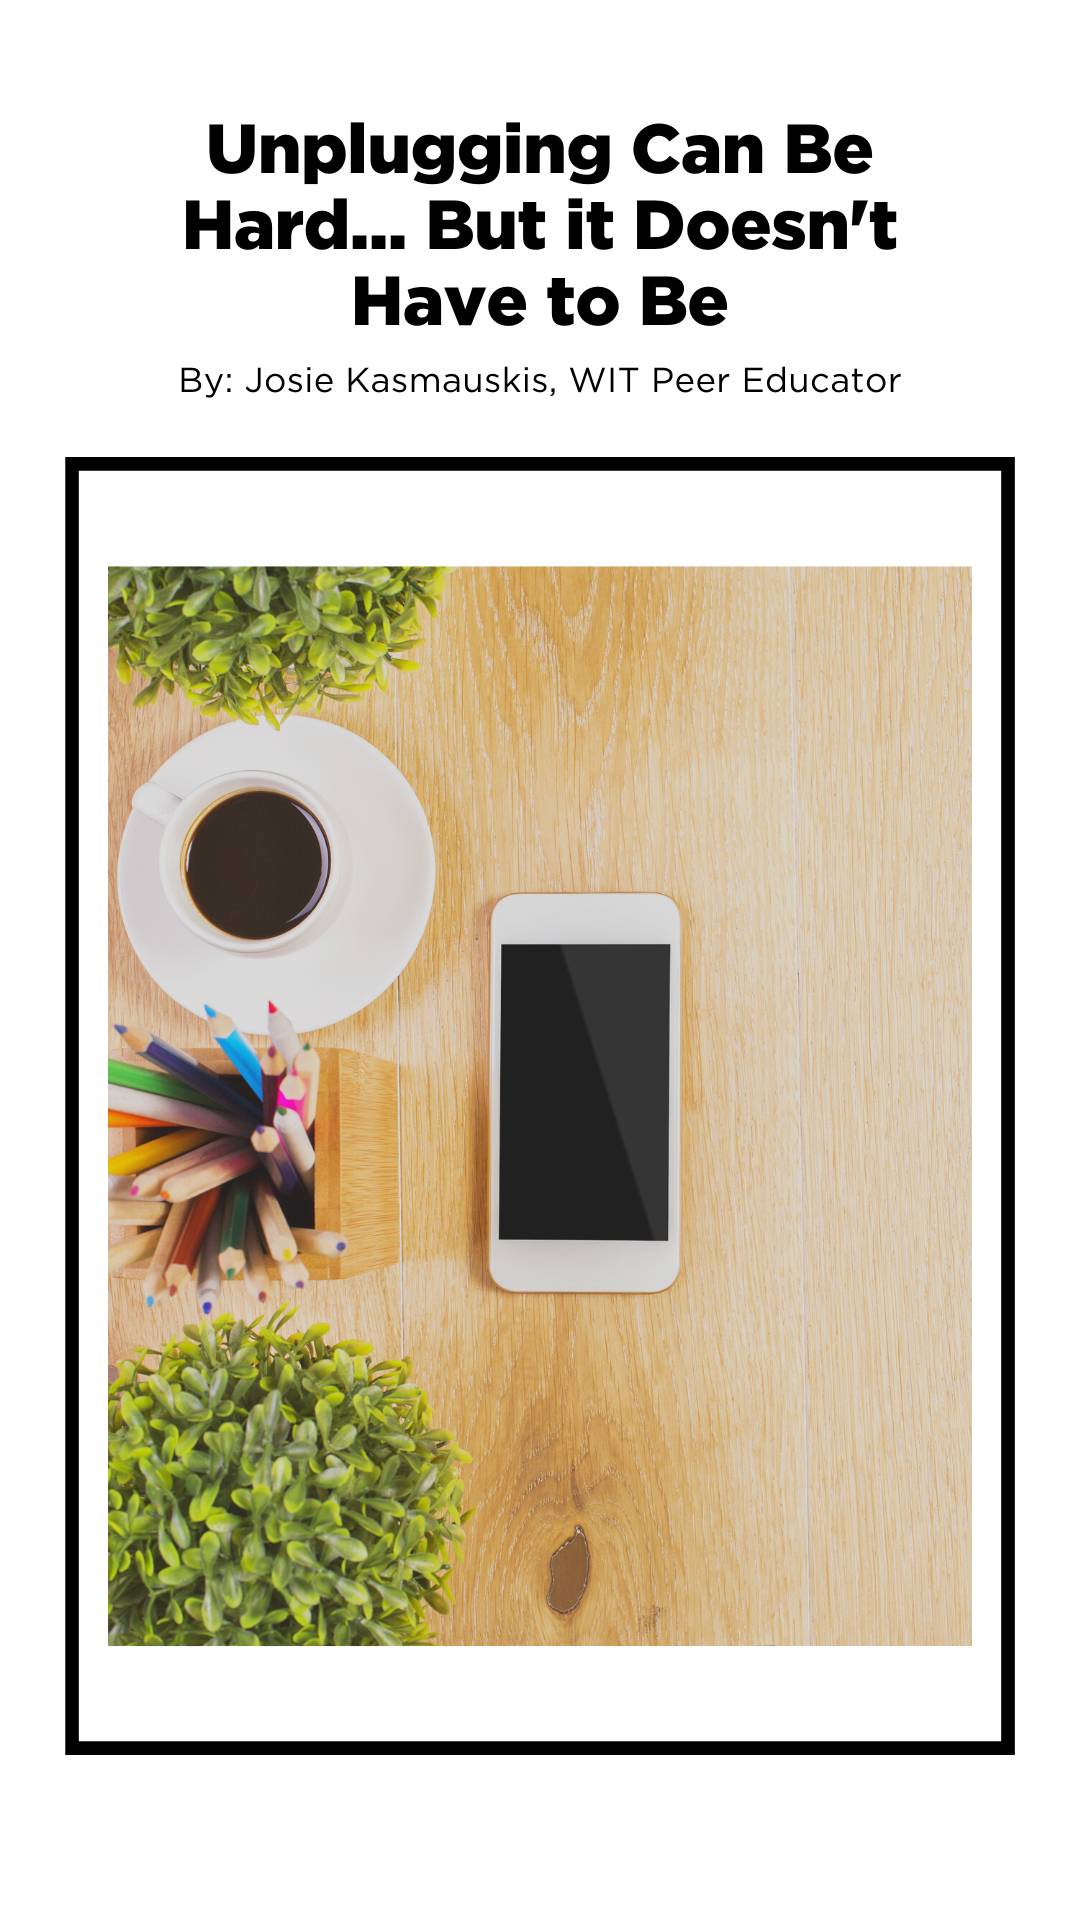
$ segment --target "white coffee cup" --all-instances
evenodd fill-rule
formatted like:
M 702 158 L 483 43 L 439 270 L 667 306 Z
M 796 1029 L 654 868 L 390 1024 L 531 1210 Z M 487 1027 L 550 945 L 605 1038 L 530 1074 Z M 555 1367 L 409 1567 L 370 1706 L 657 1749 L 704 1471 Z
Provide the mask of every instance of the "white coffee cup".
M 162 826 L 159 860 L 162 887 L 174 912 L 190 930 L 209 943 L 234 952 L 253 953 L 305 945 L 322 932 L 340 903 L 347 865 L 347 846 L 324 802 L 300 783 L 278 773 L 250 770 L 209 780 L 181 797 L 155 778 L 135 791 L 131 807 Z M 311 912 L 295 926 L 270 937 L 249 939 L 235 936 L 216 926 L 202 914 L 189 892 L 184 875 L 185 852 L 192 832 L 200 819 L 213 807 L 231 795 L 266 790 L 288 795 L 314 815 L 323 828 L 329 850 L 329 875 L 323 893 Z

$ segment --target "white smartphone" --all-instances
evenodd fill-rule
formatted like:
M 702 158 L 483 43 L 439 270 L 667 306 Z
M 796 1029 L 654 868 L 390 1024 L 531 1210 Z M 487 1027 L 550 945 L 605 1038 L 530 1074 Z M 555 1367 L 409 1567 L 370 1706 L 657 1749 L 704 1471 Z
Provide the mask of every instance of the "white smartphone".
M 490 1052 L 490 1272 L 500 1287 L 513 1291 L 654 1292 L 670 1286 L 679 1269 L 680 921 L 677 905 L 664 894 L 517 894 L 501 898 L 493 911 Z

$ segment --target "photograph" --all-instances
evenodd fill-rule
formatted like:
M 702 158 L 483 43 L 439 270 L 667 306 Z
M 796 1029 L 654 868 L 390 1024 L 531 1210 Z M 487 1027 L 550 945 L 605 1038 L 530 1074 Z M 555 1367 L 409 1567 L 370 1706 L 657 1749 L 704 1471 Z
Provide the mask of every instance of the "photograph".
M 108 1642 L 116 1646 L 966 1648 L 972 1639 L 972 575 L 961 566 L 510 566 L 289 564 L 228 565 L 180 550 L 168 565 L 117 552 L 99 582 L 109 746 L 108 1263 Z

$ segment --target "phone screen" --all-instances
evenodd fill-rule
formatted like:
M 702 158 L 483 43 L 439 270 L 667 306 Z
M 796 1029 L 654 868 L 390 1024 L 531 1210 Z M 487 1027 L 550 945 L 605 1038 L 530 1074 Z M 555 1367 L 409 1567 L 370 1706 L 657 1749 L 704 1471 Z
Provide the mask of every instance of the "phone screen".
M 502 945 L 498 1236 L 502 1239 L 663 1241 L 668 1238 L 670 946 L 659 944 Z

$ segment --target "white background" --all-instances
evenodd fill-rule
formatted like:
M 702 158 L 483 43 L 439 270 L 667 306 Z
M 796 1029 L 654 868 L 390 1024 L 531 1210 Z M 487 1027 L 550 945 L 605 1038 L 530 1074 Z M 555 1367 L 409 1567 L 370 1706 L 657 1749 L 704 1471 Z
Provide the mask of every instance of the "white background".
M 6 1373 L 7 1689 L 23 1804 L 13 1809 L 40 1899 L 44 1877 L 70 1898 L 98 1880 L 178 1890 L 186 1871 L 203 1899 L 321 1897 L 317 1861 L 331 1862 L 339 1898 L 423 1898 L 470 1912 L 571 1896 L 639 1912 L 706 1899 L 774 1914 L 822 1898 L 840 1912 L 1058 1905 L 1067 1812 L 1062 1769 L 1075 1736 L 1075 1073 L 1075 318 L 1068 287 L 1075 59 L 1066 8 L 956 5 L 665 7 L 410 5 L 408 10 L 193 4 L 36 7 L 10 27 L 5 228 L 8 273 L 7 752 L 12 1041 L 62 995 L 60 924 L 42 855 L 60 839 L 59 706 L 65 676 L 79 671 L 60 641 L 61 458 L 67 453 L 1006 452 L 1018 456 L 1019 1756 L 1017 1760 L 234 1761 L 56 1762 L 60 1740 L 59 1439 L 41 1387 L 51 1357 L 41 1337 Z M 632 129 L 653 118 L 711 131 L 759 131 L 770 145 L 789 118 L 867 134 L 876 154 L 866 186 L 898 207 L 900 247 L 890 255 L 659 255 L 661 265 L 726 287 L 733 317 L 719 330 L 665 330 L 661 353 L 628 322 L 573 338 L 575 360 L 898 367 L 905 375 L 893 400 L 582 402 L 407 404 L 318 398 L 223 408 L 176 393 L 180 361 L 229 366 L 376 363 L 375 332 L 359 351 L 347 292 L 356 256 L 184 254 L 182 201 L 219 190 L 203 156 L 209 119 L 303 132 L 363 117 L 385 129 Z M 9 1279 L 9 1326 L 24 1350 L 34 1327 L 56 1328 L 61 1264 L 43 1266 L 41 1238 L 57 1230 L 55 1164 L 25 1160 L 23 1141 L 55 1137 L 55 1088 L 45 1073 L 26 1086 L 14 1139 L 12 1247 L 28 1259 Z M 286 1684 L 216 1687 L 204 1666 L 164 1688 L 129 1666 L 115 1692 L 143 1734 L 166 1739 L 188 1694 L 212 1736 L 222 1703 L 243 1735 L 271 1696 L 287 1712 Z M 552 328 L 394 340 L 393 364 L 501 364 L 510 340 L 524 362 L 555 365 Z M 795 182 L 770 169 L 761 179 L 680 184 L 697 205 L 843 204 L 852 184 Z M 961 559 L 956 547 L 900 555 L 888 496 L 866 480 L 874 550 L 849 551 L 842 519 L 827 553 L 799 549 L 797 519 L 783 559 Z M 740 494 L 708 512 L 687 558 L 752 564 L 757 527 Z M 426 1656 L 427 1701 L 453 1729 L 475 1684 L 462 1656 Z M 340 1726 L 409 1734 L 414 1709 L 352 1707 L 336 1671 L 319 1670 Z M 101 871 L 87 875 L 87 1028 L 102 1018 Z M 514 558 L 574 559 L 515 490 Z M 469 254 L 431 279 L 529 281 L 522 256 Z M 229 527 L 270 524 L 246 481 L 230 490 Z M 707 1651 L 671 1656 L 671 1693 L 696 1692 Z M 93 620 L 82 637 L 90 725 L 102 697 Z M 419 493 L 449 542 L 454 490 L 436 481 Z M 604 558 L 588 540 L 593 495 L 574 514 L 585 561 Z M 499 558 L 477 525 L 454 558 Z M 631 171 L 599 190 L 614 204 L 643 185 Z M 520 1683 L 513 1653 L 494 1656 L 511 1701 Z M 574 1703 L 579 1666 L 549 1684 Z M 86 790 L 103 835 L 98 764 Z M 250 203 L 272 206 L 275 182 L 258 179 Z M 424 190 L 408 188 L 410 233 Z M 42 1064 L 57 1054 L 40 1020 Z
M 336 1738 L 350 1698 L 387 1715 L 407 1705 L 409 1723 L 439 1739 L 995 1739 L 1000 1732 L 999 1341 L 1000 796 L 999 481 L 997 474 L 816 474 L 537 475 L 449 474 L 418 491 L 413 475 L 247 475 L 238 501 L 236 474 L 192 474 L 88 474 L 81 479 L 79 591 L 83 631 L 92 645 L 107 554 L 121 551 L 208 550 L 227 523 L 241 547 L 257 539 L 305 554 L 363 524 L 387 551 L 406 525 L 425 553 L 448 541 L 459 563 L 690 564 L 705 554 L 714 564 L 871 564 L 880 556 L 878 527 L 884 517 L 894 563 L 970 565 L 973 573 L 973 1639 L 971 1648 L 575 1649 L 573 1690 L 560 1685 L 563 1649 L 442 1649 L 436 1657 L 455 1675 L 452 1713 L 433 1698 L 424 1663 L 379 1659 L 359 1671 L 349 1650 L 321 1650 L 335 1685 L 325 1695 L 262 1693 L 247 1708 L 249 1737 Z M 106 1348 L 106 1291 L 88 1287 L 80 1295 L 80 1453 L 82 1730 L 84 1738 L 130 1738 L 131 1686 L 151 1672 L 174 1738 L 196 1738 L 222 1723 L 201 1688 L 176 1682 L 181 1667 L 199 1674 L 198 1649 L 109 1649 L 103 1639 L 97 1491 L 106 1469 L 99 1358 Z M 106 803 L 106 679 L 84 700 L 80 916 L 86 1001 L 107 1001 L 107 900 L 100 882 Z M 88 1155 L 79 1169 L 88 1265 L 106 1232 L 98 1168 Z M 87 1020 L 80 1046 L 84 1100 L 91 1113 L 100 1073 L 100 1023 Z M 228 1701 L 247 1665 L 245 1649 L 220 1650 Z M 584 517 L 577 497 L 584 489 L 593 503 Z M 283 1650 L 293 1669 L 306 1650 Z

